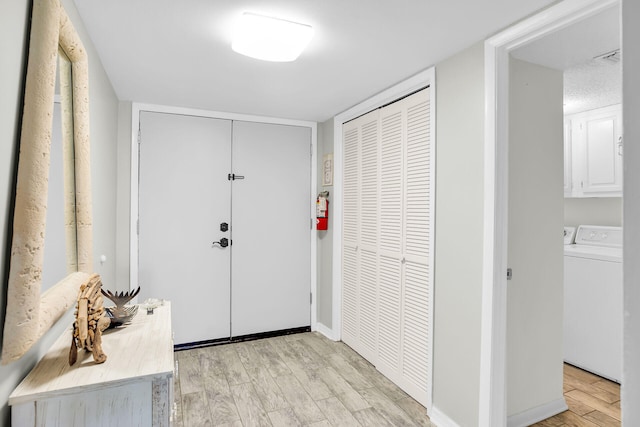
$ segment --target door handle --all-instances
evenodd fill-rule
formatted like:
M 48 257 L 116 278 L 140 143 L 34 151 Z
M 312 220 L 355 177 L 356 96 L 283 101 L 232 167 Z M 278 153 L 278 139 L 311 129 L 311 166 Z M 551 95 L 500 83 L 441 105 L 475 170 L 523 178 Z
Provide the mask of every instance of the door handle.
M 226 238 L 221 238 L 220 241 L 214 241 L 211 246 L 214 246 L 219 243 L 220 247 L 225 248 L 228 246 L 229 246 L 229 240 Z
M 623 138 L 624 137 L 620 136 L 617 143 L 617 154 L 620 156 L 622 156 L 623 140 Z

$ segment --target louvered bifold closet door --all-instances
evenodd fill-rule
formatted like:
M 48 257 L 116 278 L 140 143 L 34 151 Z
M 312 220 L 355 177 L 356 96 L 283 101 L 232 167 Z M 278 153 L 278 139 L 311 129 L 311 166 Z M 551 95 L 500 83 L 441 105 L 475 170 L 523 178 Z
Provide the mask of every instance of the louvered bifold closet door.
M 430 276 L 431 272 L 429 246 L 431 230 L 431 191 L 430 112 L 429 89 L 425 89 L 406 98 L 382 108 L 380 112 L 381 131 L 380 186 L 380 231 L 379 327 L 377 368 L 421 403 L 427 405 L 431 371 L 431 344 L 432 328 Z
M 377 353 L 378 321 L 377 305 L 378 295 L 378 182 L 379 134 L 378 111 L 376 110 L 345 124 L 343 128 L 344 154 L 343 197 L 344 202 L 343 215 L 343 341 L 353 348 L 366 358 L 373 361 Z
M 403 388 L 424 405 L 428 401 L 429 389 L 431 383 L 432 303 L 430 252 L 431 233 L 433 228 L 431 211 L 433 192 L 431 185 L 431 163 L 432 159 L 430 135 L 431 112 L 429 90 L 427 89 L 403 100 L 406 120 L 405 141 L 405 158 L 403 260 L 403 328 L 401 352 L 402 356 L 401 379 Z
M 343 125 L 344 162 L 343 265 L 343 341 L 369 360 L 380 371 L 422 404 L 428 405 L 431 391 L 432 331 L 432 268 L 431 264 L 432 220 L 432 171 L 430 94 L 427 88 Z
M 386 375 L 395 374 L 400 369 L 401 345 L 401 280 L 402 234 L 403 174 L 403 145 L 404 123 L 402 110 L 397 102 L 380 110 L 381 135 L 380 144 L 380 243 L 379 248 L 380 258 L 379 313 L 379 331 L 377 368 Z

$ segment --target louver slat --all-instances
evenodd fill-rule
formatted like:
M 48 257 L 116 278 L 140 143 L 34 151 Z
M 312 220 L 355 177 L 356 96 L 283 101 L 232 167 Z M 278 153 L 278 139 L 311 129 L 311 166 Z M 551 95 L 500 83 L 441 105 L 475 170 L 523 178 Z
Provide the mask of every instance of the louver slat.
M 380 249 L 394 253 L 399 253 L 401 249 L 402 223 L 402 189 L 403 185 L 402 168 L 402 134 L 403 130 L 402 121 L 402 115 L 399 111 L 393 114 L 381 118 L 381 134 L 380 145 L 381 149 L 380 168 Z
M 344 143 L 344 160 L 343 183 L 343 239 L 347 242 L 355 243 L 358 239 L 358 216 L 359 208 L 358 204 L 359 182 L 358 159 L 359 155 L 358 148 L 359 133 L 357 128 L 345 130 Z
M 399 366 L 399 356 L 401 327 L 400 323 L 401 315 L 401 289 L 399 285 L 400 271 L 400 264 L 397 259 L 381 256 L 379 267 L 379 316 L 378 320 L 379 326 L 378 353 L 380 361 L 384 363 L 389 369 L 396 370 Z
M 430 371 L 429 340 L 429 320 L 431 316 L 428 310 L 430 306 L 428 289 L 426 285 L 429 272 L 427 266 L 411 262 L 407 262 L 405 266 L 405 285 L 403 302 L 404 319 L 403 326 L 404 330 L 403 349 L 403 375 L 418 388 L 426 388 L 428 381 L 428 375 Z
M 361 243 L 375 248 L 377 246 L 378 224 L 378 125 L 377 114 L 371 121 L 367 121 L 362 127 L 361 160 L 360 223 L 360 229 Z
M 427 258 L 429 254 L 428 242 L 429 238 L 430 199 L 430 169 L 424 165 L 429 165 L 430 159 L 430 107 L 429 102 L 426 100 L 409 107 L 407 113 L 407 140 L 406 144 L 407 150 L 406 175 L 405 248 L 406 255 L 413 255 Z
M 375 354 L 377 349 L 378 335 L 378 306 L 378 257 L 376 252 L 363 249 L 361 252 L 360 275 L 360 317 L 360 339 L 361 343 L 366 350 L 366 354 Z

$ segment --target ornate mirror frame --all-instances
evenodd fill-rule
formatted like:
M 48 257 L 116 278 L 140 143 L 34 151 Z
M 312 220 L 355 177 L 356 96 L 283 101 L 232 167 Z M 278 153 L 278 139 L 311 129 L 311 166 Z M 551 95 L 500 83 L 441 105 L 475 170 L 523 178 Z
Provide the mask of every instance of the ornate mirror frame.
M 21 358 L 75 303 L 79 287 L 89 276 L 93 269 L 91 180 L 90 171 L 88 71 L 88 59 L 81 41 L 59 0 L 34 0 L 32 16 L 19 157 L 6 313 L 2 350 L 2 365 Z M 71 90 L 61 90 L 64 110 L 65 92 L 71 96 L 66 105 L 72 107 L 72 113 L 62 115 L 72 118 L 72 130 L 63 131 L 63 150 L 66 156 L 64 169 L 65 193 L 65 223 L 67 239 L 67 266 L 69 275 L 42 294 L 41 289 L 45 234 L 52 121 L 57 62 L 59 49 L 63 50 L 69 60 L 71 73 L 61 73 L 60 88 L 71 86 Z M 63 126 L 70 123 L 68 119 L 63 121 Z

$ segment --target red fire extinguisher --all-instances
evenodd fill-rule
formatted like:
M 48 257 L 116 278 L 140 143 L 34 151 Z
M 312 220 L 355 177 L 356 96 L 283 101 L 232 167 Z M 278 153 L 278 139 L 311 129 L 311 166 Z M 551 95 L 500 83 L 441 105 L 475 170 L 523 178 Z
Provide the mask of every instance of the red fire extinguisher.
M 326 191 L 319 193 L 316 202 L 316 230 L 328 230 L 329 201 L 328 200 L 329 192 Z

